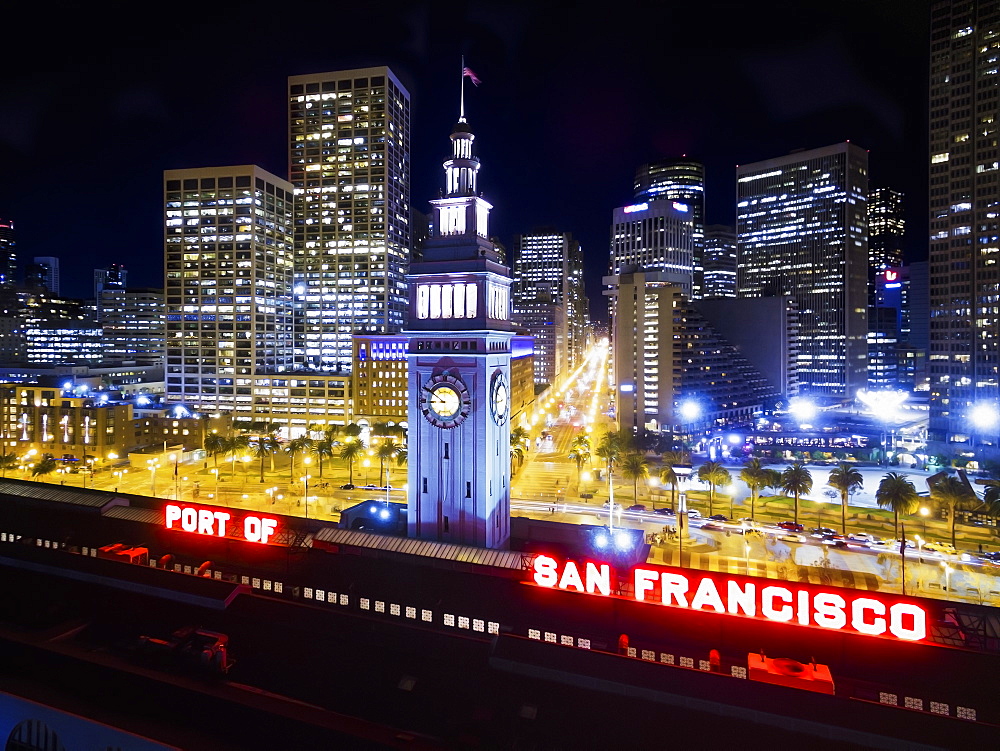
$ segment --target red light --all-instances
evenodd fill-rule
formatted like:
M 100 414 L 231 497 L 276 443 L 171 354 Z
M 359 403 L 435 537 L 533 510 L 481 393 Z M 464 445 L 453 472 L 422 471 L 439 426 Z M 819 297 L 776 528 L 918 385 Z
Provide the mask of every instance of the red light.
M 165 528 L 170 529 L 179 528 L 185 532 L 218 537 L 226 537 L 227 524 L 233 516 L 229 512 L 208 508 L 201 508 L 187 505 L 167 504 L 165 508 Z M 273 536 L 278 525 L 278 519 L 248 515 L 243 518 L 243 536 L 247 541 L 265 544 Z

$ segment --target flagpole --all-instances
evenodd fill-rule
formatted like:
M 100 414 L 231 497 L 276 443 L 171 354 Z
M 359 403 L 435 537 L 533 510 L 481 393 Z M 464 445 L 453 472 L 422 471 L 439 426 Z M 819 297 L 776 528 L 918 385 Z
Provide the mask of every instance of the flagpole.
M 464 111 L 464 82 L 465 76 L 464 55 L 461 56 L 460 85 L 460 116 L 459 120 L 460 122 L 465 120 Z

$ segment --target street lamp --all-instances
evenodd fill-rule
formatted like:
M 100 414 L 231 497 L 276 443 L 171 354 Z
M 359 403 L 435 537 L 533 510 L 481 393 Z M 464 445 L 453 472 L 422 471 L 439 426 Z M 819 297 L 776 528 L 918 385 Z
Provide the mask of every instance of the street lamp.
M 678 496 L 678 507 L 676 510 L 676 522 L 679 551 L 679 565 L 683 567 L 683 547 L 684 541 L 687 535 L 687 524 L 688 520 L 687 509 L 686 489 L 679 489 Z M 678 486 L 686 482 L 693 471 L 692 465 L 673 465 L 673 469 L 678 478 Z
M 117 493 L 119 490 L 119 484 L 122 480 L 123 475 L 127 473 L 127 469 L 125 470 L 117 470 L 112 473 L 115 478 L 115 492 Z
M 922 524 L 922 530 L 924 538 L 928 537 L 927 536 L 926 527 L 926 518 L 930 512 L 929 508 L 925 507 L 920 507 L 919 512 L 921 518 Z
M 150 495 L 155 497 L 156 493 L 155 488 L 155 476 L 156 470 L 159 465 L 158 460 L 154 459 L 149 459 L 151 460 L 147 460 L 147 466 L 151 473 L 151 486 Z
M 893 429 L 891 435 L 891 443 L 886 449 L 886 444 L 890 444 L 890 434 L 889 423 L 898 419 L 898 411 L 900 407 L 908 398 L 908 394 L 900 390 L 894 391 L 890 390 L 870 391 L 863 389 L 859 389 L 856 394 L 857 398 L 868 407 L 871 412 L 882 425 L 884 438 L 883 443 L 883 452 L 888 459 L 890 452 L 894 451 L 894 442 L 895 430 Z
M 944 570 L 945 576 L 945 591 L 950 592 L 950 576 L 952 568 L 946 561 L 942 561 L 941 564 Z
M 214 468 L 210 471 L 215 477 L 215 497 L 217 501 L 219 497 L 219 472 L 218 468 Z
M 976 437 L 984 432 L 994 436 L 996 431 L 997 426 L 1000 421 L 1000 413 L 995 403 L 981 402 L 974 405 L 969 413 L 969 417 L 974 429 L 970 437 L 971 449 L 975 454 Z
M 307 474 L 301 478 L 304 486 L 303 497 L 305 505 L 305 518 L 309 519 L 308 518 L 308 502 L 309 498 L 308 494 L 309 490 L 309 480 L 311 477 L 311 475 Z
M 275 494 L 279 487 L 275 486 L 265 489 L 265 492 L 268 496 L 270 500 L 270 504 L 274 506 L 275 500 Z

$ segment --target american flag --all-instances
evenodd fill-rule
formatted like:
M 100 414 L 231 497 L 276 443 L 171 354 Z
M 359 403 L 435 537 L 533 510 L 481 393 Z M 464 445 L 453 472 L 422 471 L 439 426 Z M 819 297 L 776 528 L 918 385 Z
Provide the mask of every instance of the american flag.
M 472 83 L 477 86 L 480 84 L 480 80 L 472 70 L 467 67 L 463 67 L 463 76 L 469 77 Z

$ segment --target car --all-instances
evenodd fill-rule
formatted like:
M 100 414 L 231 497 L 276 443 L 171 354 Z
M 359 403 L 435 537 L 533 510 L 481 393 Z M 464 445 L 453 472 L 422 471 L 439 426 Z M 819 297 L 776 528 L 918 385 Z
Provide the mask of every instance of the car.
M 654 513 L 658 514 L 672 516 L 676 514 L 673 508 L 665 507 L 654 508 Z
M 701 514 L 698 510 L 694 509 L 690 509 L 686 511 L 687 515 L 691 518 L 701 518 Z
M 787 531 L 777 535 L 777 539 L 781 541 L 788 542 L 803 543 L 807 542 L 806 536 L 795 532 L 787 532 Z
M 822 539 L 828 536 L 834 536 L 840 540 L 843 536 L 832 529 L 825 527 L 820 527 L 812 529 L 811 536 L 817 539 Z
M 355 485 L 350 483 L 348 483 L 341 486 L 340 485 L 340 489 L 345 490 L 351 490 L 355 489 Z
M 706 530 L 713 530 L 722 531 L 724 528 L 722 523 L 713 520 L 709 520 L 701 525 L 701 529 Z
M 644 512 L 647 510 L 645 505 L 641 504 L 634 504 L 627 507 L 626 511 L 637 512 Z
M 804 526 L 798 523 L 789 521 L 784 521 L 779 523 L 775 526 L 788 531 L 797 533 L 804 532 Z
M 708 517 L 708 519 L 715 521 L 726 522 L 730 520 L 724 515 L 720 514 L 715 514 Z
M 860 544 L 869 545 L 878 544 L 880 539 L 873 535 L 866 533 L 856 533 L 849 533 L 845 539 L 849 542 Z
M 923 550 L 939 552 L 949 555 L 957 555 L 958 552 L 956 548 L 950 544 L 942 542 L 933 541 L 924 543 Z

